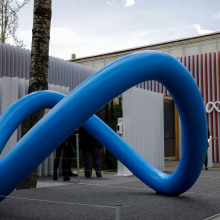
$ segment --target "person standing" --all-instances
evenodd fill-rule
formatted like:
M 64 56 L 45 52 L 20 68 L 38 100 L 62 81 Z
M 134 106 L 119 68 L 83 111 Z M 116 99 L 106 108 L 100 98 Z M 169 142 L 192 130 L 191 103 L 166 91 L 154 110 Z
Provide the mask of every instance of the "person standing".
M 53 176 L 53 180 L 57 180 L 58 169 L 60 162 L 61 156 L 62 154 L 62 169 L 63 181 L 69 181 L 71 180 L 69 176 L 77 176 L 76 174 L 72 173 L 71 168 L 71 164 L 72 160 L 73 150 L 72 135 L 71 135 L 56 149 L 56 156 L 54 162 Z
M 76 150 L 76 142 L 75 131 L 74 133 L 70 135 L 68 139 L 66 140 L 67 152 L 67 166 L 66 166 L 67 168 L 68 176 L 77 176 L 77 174 L 73 173 L 72 170 L 72 162 L 74 155 L 73 151 Z
M 92 159 L 93 161 L 96 173 L 97 178 L 101 178 L 102 177 L 101 168 L 101 147 L 102 147 L 100 143 L 84 129 L 82 128 L 79 129 L 80 139 L 80 146 L 82 150 L 82 154 L 84 163 L 84 173 L 86 178 L 91 178 L 92 174 Z
M 208 150 L 210 138 L 210 132 L 208 128 L 208 135 L 207 146 L 207 150 L 205 159 L 204 163 L 205 167 L 205 170 L 208 170 Z

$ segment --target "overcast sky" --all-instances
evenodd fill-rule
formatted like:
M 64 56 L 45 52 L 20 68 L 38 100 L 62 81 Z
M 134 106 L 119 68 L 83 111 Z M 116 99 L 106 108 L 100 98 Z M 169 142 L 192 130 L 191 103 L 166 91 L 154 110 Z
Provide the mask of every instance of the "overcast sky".
M 50 55 L 64 59 L 70 59 L 72 53 L 75 53 L 77 58 L 136 47 L 146 45 L 194 36 L 220 31 L 220 0 L 52 0 L 52 18 L 50 48 Z M 30 3 L 22 8 L 19 14 L 19 22 L 20 26 L 17 34 L 19 38 L 25 42 L 27 50 L 31 48 L 31 33 L 33 21 L 33 4 L 34 0 L 30 0 Z

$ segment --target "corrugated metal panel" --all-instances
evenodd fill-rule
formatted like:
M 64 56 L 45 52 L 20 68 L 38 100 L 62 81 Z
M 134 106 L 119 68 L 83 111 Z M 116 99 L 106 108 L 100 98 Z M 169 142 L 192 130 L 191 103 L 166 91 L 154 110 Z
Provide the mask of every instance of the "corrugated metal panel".
M 28 91 L 30 72 L 31 53 L 27 50 L 0 43 L 0 108 L 1 114 L 8 106 L 5 105 L 10 102 L 10 104 L 25 95 Z M 49 64 L 48 79 L 49 89 L 61 92 L 67 94 L 74 88 L 79 85 L 83 81 L 94 73 L 95 73 L 95 70 L 90 68 L 86 68 L 79 64 L 72 63 L 53 57 L 49 57 Z M 38 175 L 52 175 L 53 171 L 53 166 L 54 152 L 38 167 Z M 20 137 L 20 129 L 18 129 L 18 134 L 13 135 L 13 140 L 11 139 L 8 143 L 4 151 L 4 155 L 14 144 L 15 138 Z M 15 81 L 17 82 L 16 86 L 8 86 L 10 85 L 14 85 Z
M 57 58 L 51 57 L 49 59 L 49 63 L 48 80 L 49 84 L 53 84 L 72 88 L 71 90 L 77 86 L 81 83 L 87 78 L 96 72 L 94 69 L 89 68 L 85 67 L 80 64 L 72 63 Z M 30 71 L 30 66 L 31 54 L 29 50 L 22 49 L 12 46 L 6 44 L 0 43 L 0 77 L 6 76 L 9 77 L 16 77 L 29 79 Z
M 177 58 L 189 71 L 196 82 L 202 95 L 204 102 L 204 106 L 210 101 L 214 102 L 216 101 L 220 101 L 220 75 L 219 77 L 220 71 L 220 52 L 213 52 L 211 53 L 207 53 L 181 57 Z M 212 111 L 211 113 L 207 113 L 208 126 L 212 136 L 213 137 L 212 142 L 212 148 L 213 152 L 212 153 L 214 162 L 220 162 L 220 114 L 216 111 Z M 155 81 L 151 80 L 146 82 L 144 86 L 141 82 L 137 87 L 152 91 L 154 92 L 161 93 L 165 96 L 170 96 L 169 92 L 164 86 L 159 83 Z M 182 143 L 181 134 L 180 136 L 180 146 Z
M 219 73 L 220 52 L 214 52 L 212 53 L 199 54 L 185 57 L 181 57 L 179 60 L 186 66 L 192 75 L 196 82 L 202 95 L 204 102 L 204 106 L 210 101 L 214 102 L 220 100 L 219 88 L 220 84 Z M 213 110 L 211 113 L 207 113 L 207 117 L 208 125 L 210 132 L 213 138 L 212 140 L 213 160 L 215 162 L 220 162 L 220 140 L 219 142 L 220 134 L 220 115 L 217 111 Z
M 18 77 L 3 77 L 2 82 L 2 89 L 1 87 L 2 93 L 2 107 L 1 111 L 3 112 L 12 104 L 16 101 L 18 100 L 18 85 L 19 87 L 18 81 Z M 8 141 L 4 148 L 0 156 L 1 159 L 11 148 L 11 147 L 15 145 L 17 141 L 17 129 L 16 129 Z
M 123 127 L 123 137 L 125 141 L 144 157 L 151 163 L 159 169 L 164 171 L 164 123 L 163 119 L 164 115 L 163 110 L 163 95 L 154 92 L 146 91 L 135 87 L 126 91 L 123 95 L 123 120 L 124 118 Z

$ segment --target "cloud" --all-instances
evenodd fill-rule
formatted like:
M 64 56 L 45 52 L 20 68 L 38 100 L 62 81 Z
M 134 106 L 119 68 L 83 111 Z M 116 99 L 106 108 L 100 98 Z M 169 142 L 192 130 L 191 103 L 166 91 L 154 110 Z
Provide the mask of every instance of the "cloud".
M 107 0 L 107 4 L 114 8 L 125 7 L 127 7 L 135 5 L 135 0 L 122 0 L 119 2 L 115 0 Z
M 32 35 L 32 30 L 30 29 L 26 30 L 19 30 L 18 33 L 18 39 L 22 40 L 26 46 L 27 47 L 25 48 L 30 50 L 31 49 Z
M 54 27 L 56 28 L 51 28 L 50 39 L 50 43 L 56 45 L 71 45 L 73 42 L 77 43 L 81 42 L 81 38 L 78 35 L 67 28 L 65 27 Z M 32 33 L 31 29 L 27 30 L 20 30 L 18 33 L 19 39 L 21 39 L 25 42 L 31 42 L 32 38 Z
M 109 5 L 114 8 L 118 8 L 121 6 L 114 0 L 108 0 L 107 3 Z
M 81 38 L 78 35 L 67 28 L 65 27 L 58 27 L 54 28 L 51 28 L 51 37 L 50 42 L 51 44 L 60 45 L 70 45 L 74 43 L 79 43 L 81 42 Z
M 206 30 L 201 28 L 201 25 L 197 24 L 193 24 L 193 26 L 199 34 L 206 34 L 214 32 L 215 31 L 210 30 Z
M 125 0 L 125 7 L 127 7 L 135 5 L 135 0 Z
M 216 14 L 213 16 L 215 19 L 220 19 L 220 12 Z

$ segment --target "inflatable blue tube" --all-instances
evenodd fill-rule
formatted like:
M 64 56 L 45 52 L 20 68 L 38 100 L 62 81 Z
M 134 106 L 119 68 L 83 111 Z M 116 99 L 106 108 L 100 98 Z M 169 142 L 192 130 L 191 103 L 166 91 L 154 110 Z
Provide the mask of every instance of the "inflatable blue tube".
M 34 111 L 55 105 L 50 112 L 33 127 L 0 161 L 0 195 L 3 195 L 2 199 L 9 194 L 51 153 L 73 132 L 79 127 L 82 126 L 104 145 L 126 166 L 139 178 L 148 185 L 159 193 L 169 195 L 177 195 L 182 193 L 189 189 L 195 182 L 199 176 L 205 159 L 207 139 L 207 125 L 204 104 L 201 95 L 195 82 L 188 71 L 179 61 L 167 54 L 155 51 L 143 51 L 126 56 L 104 68 L 95 74 L 79 86 L 65 97 L 61 94 L 55 92 L 45 91 L 37 92 L 29 95 L 23 98 L 10 107 L 0 118 L 0 150 L 2 150 L 8 138 L 18 124 Z M 156 80 L 163 84 L 170 92 L 177 106 L 180 116 L 183 134 L 183 144 L 181 160 L 177 170 L 171 175 L 167 175 L 156 168 L 135 151 L 104 123 L 95 116 L 91 116 L 111 100 L 131 87 L 139 83 L 148 80 Z

